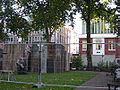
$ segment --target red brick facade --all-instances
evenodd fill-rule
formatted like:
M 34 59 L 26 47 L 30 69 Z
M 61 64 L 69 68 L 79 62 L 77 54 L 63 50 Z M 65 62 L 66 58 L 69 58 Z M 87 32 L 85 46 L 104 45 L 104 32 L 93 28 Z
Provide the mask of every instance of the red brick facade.
M 118 45 L 115 44 L 115 51 L 109 51 L 108 46 L 109 48 L 109 43 L 108 45 L 109 42 L 107 41 L 111 40 L 115 40 L 115 43 L 116 43 L 117 38 L 105 38 L 105 43 L 108 43 L 106 44 L 105 45 L 105 55 L 115 55 L 116 53 L 116 46 Z
M 87 40 L 86 38 L 83 38 L 79 39 L 79 44 L 80 42 L 79 47 L 79 54 L 81 55 L 82 54 L 86 54 L 86 51 L 83 51 L 82 48 L 82 41 L 86 41 L 84 40 L 88 41 Z M 91 53 L 93 53 L 93 46 L 91 45 Z M 93 41 L 91 38 L 91 44 Z
M 111 40 L 115 40 L 115 43 L 119 43 L 118 42 L 118 38 L 106 38 L 104 39 L 106 44 L 105 45 L 105 50 L 104 48 L 105 55 L 116 55 L 118 52 L 118 48 L 117 50 L 118 46 L 117 44 L 115 44 L 115 50 L 111 51 L 113 50 L 109 50 L 109 43 L 108 45 L 110 39 Z M 80 45 L 79 43 L 79 53 L 80 55 L 85 54 L 86 54 L 86 51 L 82 51 L 82 41 L 88 40 L 85 38 L 80 38 L 79 41 Z M 93 44 L 91 47 L 91 52 L 93 55 Z M 93 39 L 91 39 L 91 43 L 93 43 Z M 120 40 L 119 39 L 119 41 L 120 41 Z

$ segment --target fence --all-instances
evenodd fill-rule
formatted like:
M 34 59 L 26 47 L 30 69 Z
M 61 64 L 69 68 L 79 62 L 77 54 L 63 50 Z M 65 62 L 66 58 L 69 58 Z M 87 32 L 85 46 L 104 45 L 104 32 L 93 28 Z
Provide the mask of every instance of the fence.
M 118 43 L 90 43 L 92 44 L 91 49 L 92 56 L 93 70 L 96 72 L 87 72 L 86 69 L 87 63 L 86 48 L 87 43 L 78 43 L 75 45 L 79 45 L 79 54 L 82 59 L 84 65 L 77 70 L 76 70 L 72 67 L 71 63 L 73 56 L 70 52 L 73 52 L 69 49 L 71 49 L 73 44 L 65 44 L 45 43 L 35 43 L 33 44 L 1 44 L 0 55 L 0 69 L 2 77 L 1 76 L 1 81 L 7 81 L 27 83 L 34 84 L 45 84 L 49 86 L 60 86 L 77 87 L 81 87 L 79 85 L 85 82 L 94 76 L 101 71 L 106 71 L 107 74 L 110 69 L 113 69 L 113 65 L 119 64 L 120 57 L 119 56 L 119 47 Z M 99 86 L 99 88 L 107 87 L 107 78 L 106 76 L 106 81 L 102 81 L 102 79 L 91 81 L 93 83 L 101 83 L 105 82 L 103 86 Z M 85 88 L 89 88 L 92 86 L 87 87 L 88 85 L 86 86 L 81 86 Z M 102 73 L 103 76 L 107 75 L 104 73 Z M 92 87 L 96 88 L 96 85 Z M 75 71 L 72 70 L 74 69 Z

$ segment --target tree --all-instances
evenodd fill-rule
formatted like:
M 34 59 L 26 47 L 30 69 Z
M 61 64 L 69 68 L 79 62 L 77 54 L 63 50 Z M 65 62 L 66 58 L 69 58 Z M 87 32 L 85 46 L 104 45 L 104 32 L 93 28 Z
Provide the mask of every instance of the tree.
M 9 32 L 14 32 L 12 33 L 17 34 L 18 37 L 22 37 L 25 42 L 27 39 L 28 34 L 31 32 L 31 27 L 27 20 L 21 16 L 19 16 L 16 14 L 12 16 L 7 19 L 6 22 L 7 27 L 5 27 L 9 30 L 12 30 Z
M 46 42 L 50 42 L 51 40 L 52 34 L 57 30 L 61 28 L 59 27 L 62 27 L 66 21 L 67 20 L 69 20 L 67 19 L 72 20 L 73 16 L 67 12 L 70 11 L 72 8 L 71 0 L 19 0 L 19 4 L 24 7 L 24 14 L 25 14 L 31 17 L 33 21 L 32 24 L 32 28 L 37 31 L 40 30 L 46 32 L 42 35 L 44 35 L 44 38 L 48 41 Z M 70 18 L 69 19 L 69 16 L 72 17 Z
M 14 0 L 0 0 L 0 31 L 1 29 L 0 33 L 1 35 L 0 39 L 3 41 L 5 41 L 5 39 L 7 39 L 2 37 L 7 37 L 7 33 L 12 33 L 17 34 L 17 35 L 22 37 L 25 38 L 26 38 L 27 35 L 30 31 L 30 26 L 26 19 L 24 19 L 24 17 L 19 11 L 21 10 L 17 10 L 19 9 L 14 7 L 14 6 L 17 2 Z
M 91 19 L 95 18 L 96 17 L 104 17 L 106 20 L 109 16 L 110 17 L 112 10 L 111 8 L 107 7 L 109 0 L 108 0 L 104 2 L 100 2 L 100 0 L 19 0 L 18 3 L 20 6 L 24 7 L 24 14 L 29 16 L 31 17 L 33 21 L 32 24 L 32 28 L 35 30 L 40 30 L 45 31 L 44 36 L 47 40 L 47 42 L 49 42 L 53 33 L 56 30 L 64 24 L 66 20 L 70 20 L 73 21 L 73 16 L 77 11 L 81 13 L 82 14 L 82 18 L 86 21 L 87 25 L 86 24 L 87 40 L 87 52 L 88 68 L 92 68 L 91 50 L 90 29 L 90 23 Z M 68 12 L 69 11 L 71 12 Z
M 115 2 L 117 6 L 116 10 L 117 12 L 117 14 L 112 17 L 115 19 L 111 20 L 114 22 L 112 22 L 115 29 L 119 37 L 120 35 L 120 0 L 116 0 Z
M 73 2 L 75 3 L 76 9 L 75 7 L 76 11 L 77 11 L 82 14 L 82 18 L 85 20 L 87 25 L 86 26 L 87 30 L 86 28 L 87 36 L 87 44 L 88 42 L 87 47 L 87 58 L 88 64 L 87 65 L 88 69 L 92 68 L 92 64 L 91 51 L 91 43 L 90 45 L 91 41 L 90 28 L 90 22 L 93 18 L 100 17 L 105 17 L 105 19 L 109 17 L 111 15 L 112 9 L 108 7 L 107 8 L 108 2 L 106 1 L 102 3 L 101 4 L 100 0 L 74 0 Z

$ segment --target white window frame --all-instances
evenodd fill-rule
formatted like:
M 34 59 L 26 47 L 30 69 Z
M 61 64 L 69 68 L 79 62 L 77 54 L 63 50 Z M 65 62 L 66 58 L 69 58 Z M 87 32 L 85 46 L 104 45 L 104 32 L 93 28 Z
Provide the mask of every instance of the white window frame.
M 96 44 L 96 50 L 101 50 L 102 48 L 102 44 L 99 43 L 102 43 L 102 40 L 95 40 L 97 41 L 95 42 L 100 44 Z
M 108 40 L 108 44 L 109 42 L 108 47 L 108 51 L 115 51 L 116 50 L 115 47 L 115 43 L 114 45 L 115 41 L 116 40 Z
M 87 44 L 84 44 L 88 42 L 85 40 L 83 40 L 82 43 L 82 51 L 87 51 Z M 84 47 L 84 48 L 83 49 L 83 47 Z

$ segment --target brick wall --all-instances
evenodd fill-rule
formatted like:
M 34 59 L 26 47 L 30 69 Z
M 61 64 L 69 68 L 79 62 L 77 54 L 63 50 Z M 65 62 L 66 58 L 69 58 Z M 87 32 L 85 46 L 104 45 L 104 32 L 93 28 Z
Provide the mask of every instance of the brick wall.
M 82 41 L 87 41 L 87 39 L 85 38 L 80 38 L 79 41 L 80 45 L 79 43 L 79 52 L 80 56 L 83 54 L 87 54 L 86 51 L 82 51 Z M 93 52 L 93 45 L 91 45 L 91 55 Z M 93 41 L 93 39 L 91 39 L 91 44 Z
M 110 44 L 105 44 L 105 55 L 115 55 L 116 53 L 116 51 L 109 51 L 108 47 L 109 45 Z M 105 43 L 110 43 L 107 41 L 111 40 L 113 40 L 117 41 L 117 39 L 115 38 L 105 38 Z M 115 45 L 116 45 L 116 44 L 115 43 Z

